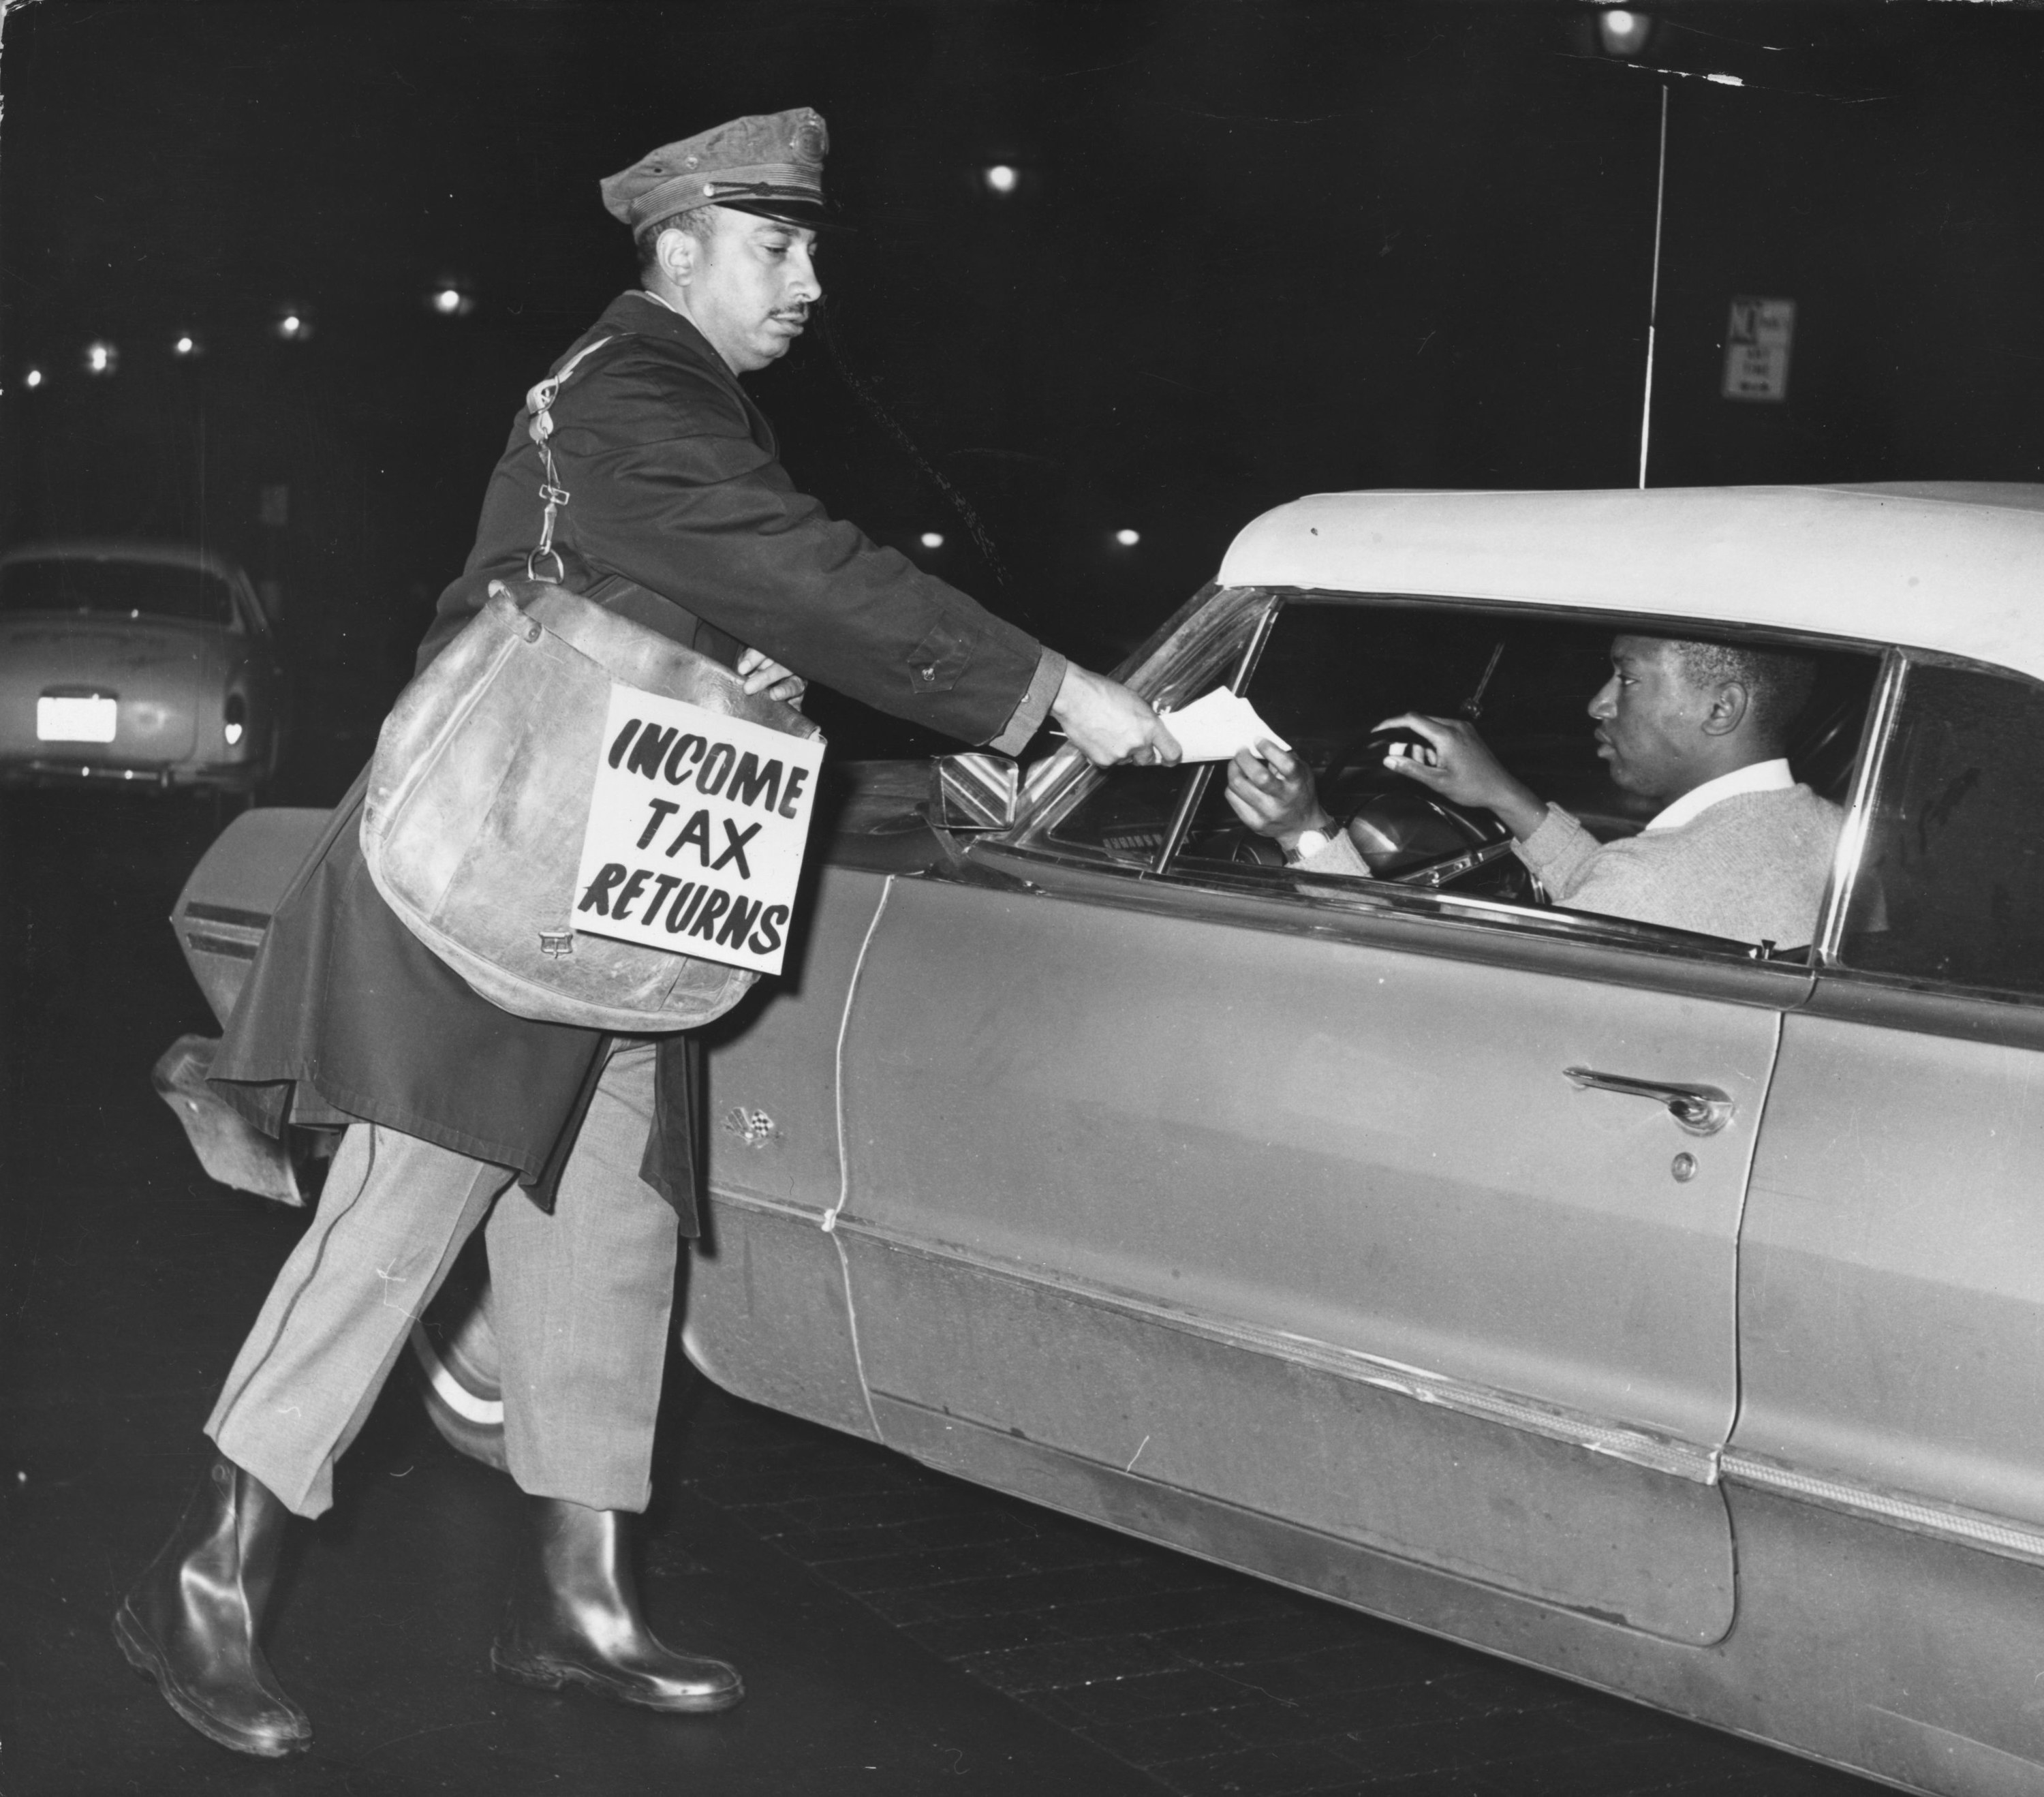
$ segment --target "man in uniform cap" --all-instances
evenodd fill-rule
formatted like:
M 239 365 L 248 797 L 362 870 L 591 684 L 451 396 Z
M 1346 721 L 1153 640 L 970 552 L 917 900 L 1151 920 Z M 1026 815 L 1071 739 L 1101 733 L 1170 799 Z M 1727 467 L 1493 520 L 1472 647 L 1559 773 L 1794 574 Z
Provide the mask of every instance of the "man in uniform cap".
M 347 1126 L 315 1219 L 286 1264 L 206 1426 L 217 1450 L 178 1529 L 117 1612 L 117 1640 L 189 1723 L 228 1748 L 273 1757 L 305 1748 L 311 1725 L 271 1676 L 258 1640 L 285 1518 L 329 1506 L 333 1464 L 357 1433 L 416 1319 L 477 1227 L 489 1248 L 511 1475 L 528 1497 L 532 1533 L 490 1658 L 504 1676 L 551 1688 L 570 1683 L 656 1710 L 709 1711 L 739 1700 L 739 1676 L 724 1662 L 674 1651 L 647 1629 L 632 1583 L 624 1521 L 644 1507 L 679 1237 L 697 1233 L 692 1037 L 627 1037 L 516 1018 L 482 1000 L 408 932 L 374 891 L 359 854 L 360 780 L 279 907 L 210 1072 L 223 1094 L 274 1133 L 287 1122 Z M 602 183 L 605 204 L 635 232 L 642 275 L 563 356 L 532 406 L 549 418 L 557 483 L 523 414 L 486 492 L 475 547 L 421 646 L 423 668 L 483 603 L 492 579 L 521 578 L 542 534 L 542 487 L 571 495 L 544 527 L 564 572 L 591 598 L 739 669 L 751 688 L 792 698 L 812 677 L 901 718 L 1013 753 L 1052 715 L 1094 763 L 1176 761 L 1178 747 L 1142 698 L 1066 660 L 797 492 L 779 463 L 773 432 L 736 378 L 784 355 L 821 294 L 813 266 L 828 131 L 807 109 L 740 119 L 660 149 Z

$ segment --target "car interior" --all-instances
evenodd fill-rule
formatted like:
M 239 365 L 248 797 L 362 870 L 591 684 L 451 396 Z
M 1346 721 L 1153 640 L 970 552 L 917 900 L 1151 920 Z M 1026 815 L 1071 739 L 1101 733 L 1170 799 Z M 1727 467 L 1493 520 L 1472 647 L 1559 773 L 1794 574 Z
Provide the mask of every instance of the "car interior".
M 1508 852 L 1508 833 L 1489 812 L 1460 809 L 1385 767 L 1385 720 L 1407 710 L 1472 721 L 1508 768 L 1605 841 L 1637 832 L 1659 806 L 1616 788 L 1596 753 L 1588 702 L 1608 677 L 1611 640 L 1628 627 L 1622 618 L 1566 619 L 1510 607 L 1485 612 L 1414 601 L 1308 598 L 1283 605 L 1243 689 L 1260 715 L 1312 767 L 1323 805 L 1343 823 L 1375 880 L 1527 905 L 1544 902 L 1526 867 Z M 1047 841 L 1155 870 L 1188 793 L 1198 794 L 1169 866 L 1191 875 L 1208 869 L 1288 878 L 1278 846 L 1240 823 L 1225 801 L 1224 768 L 1112 770 L 1047 831 Z M 1821 795 L 1843 803 L 1851 782 L 1878 661 L 1872 652 L 1819 651 L 1815 689 L 1791 733 L 1790 761 L 1796 775 Z

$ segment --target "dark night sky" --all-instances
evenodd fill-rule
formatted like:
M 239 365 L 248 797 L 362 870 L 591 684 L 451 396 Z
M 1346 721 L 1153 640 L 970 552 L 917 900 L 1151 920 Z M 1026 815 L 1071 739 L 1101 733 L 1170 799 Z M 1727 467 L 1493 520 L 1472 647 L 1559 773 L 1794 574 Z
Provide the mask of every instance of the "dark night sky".
M 375 685 L 389 679 L 466 548 L 481 486 L 522 390 L 631 275 L 626 238 L 597 204 L 595 181 L 659 143 L 739 113 L 812 104 L 832 123 L 831 182 L 863 229 L 828 251 L 828 310 L 844 360 L 991 532 L 999 574 L 974 552 L 939 490 L 859 404 L 816 333 L 756 383 L 798 477 L 883 541 L 947 531 L 932 565 L 1066 645 L 1105 658 L 1199 585 L 1243 521 L 1297 492 L 1352 486 L 1620 486 L 1635 478 L 1662 77 L 1597 54 L 1586 8 L 1542 4 L 325 4 L 39 0 L 9 12 L 0 48 L 0 529 L 10 539 L 78 528 L 212 539 L 282 582 L 301 647 Z M 1973 5 L 1666 6 L 1642 62 L 1746 85 L 1673 80 L 1654 480 L 2044 477 L 2044 11 Z M 1726 312 L 1734 294 L 1792 296 L 1800 309 L 1788 403 L 1744 406 L 1718 396 Z M 467 317 L 434 317 L 425 295 L 451 279 L 475 294 Z M 974 178 L 996 159 L 1025 171 L 1021 192 L 996 200 Z M 114 377 L 89 380 L 79 358 L 94 334 L 121 347 Z M 303 307 L 316 334 L 294 345 L 267 334 L 282 306 Z M 285 530 L 256 522 L 259 487 L 291 489 Z M 179 364 L 167 345 L 189 329 L 207 354 Z

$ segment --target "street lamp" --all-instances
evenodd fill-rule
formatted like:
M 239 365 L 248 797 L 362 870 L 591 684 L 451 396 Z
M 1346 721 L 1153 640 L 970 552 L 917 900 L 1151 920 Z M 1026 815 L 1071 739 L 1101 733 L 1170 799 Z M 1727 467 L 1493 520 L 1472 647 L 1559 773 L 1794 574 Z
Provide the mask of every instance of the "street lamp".
M 1019 171 L 1013 166 L 1005 163 L 992 164 L 984 169 L 982 177 L 986 187 L 994 194 L 1005 196 L 1013 194 L 1016 190 L 1020 179 Z
M 1135 547 L 1140 542 L 1140 533 L 1134 529 L 1123 527 L 1114 533 L 1113 540 L 1116 544 L 1125 548 Z
M 174 341 L 172 347 L 174 355 L 181 359 L 189 359 L 200 353 L 200 346 L 195 337 L 189 333 L 181 333 Z
M 43 384 L 44 377 L 40 369 L 32 366 L 26 369 L 24 376 L 24 383 L 29 389 L 37 388 Z
M 300 310 L 287 307 L 280 311 L 274 326 L 275 335 L 284 341 L 302 341 L 310 336 L 312 329 L 310 321 Z
M 924 548 L 933 551 L 943 548 L 945 540 L 942 533 L 934 530 L 928 530 L 920 534 L 919 541 Z
M 1608 55 L 1629 56 L 1639 54 L 1645 47 L 1653 29 L 1653 19 L 1645 13 L 1623 6 L 1607 6 L 1597 14 L 1598 32 L 1602 47 Z
M 89 374 L 95 375 L 110 375 L 117 370 L 119 354 L 117 346 L 103 340 L 95 340 L 86 346 L 83 354 L 84 367 Z
M 474 298 L 457 285 L 449 283 L 436 288 L 431 294 L 428 302 L 431 309 L 440 316 L 451 317 L 466 316 L 474 309 Z

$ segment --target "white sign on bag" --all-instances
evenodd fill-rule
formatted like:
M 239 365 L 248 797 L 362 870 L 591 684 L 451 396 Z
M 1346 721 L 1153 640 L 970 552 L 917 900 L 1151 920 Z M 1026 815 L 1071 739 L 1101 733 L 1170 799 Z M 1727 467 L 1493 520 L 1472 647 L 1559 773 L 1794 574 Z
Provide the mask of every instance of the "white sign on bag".
M 577 930 L 678 952 L 771 975 L 780 972 L 824 748 L 821 740 L 801 738 L 614 683 L 579 867 L 573 923 Z

